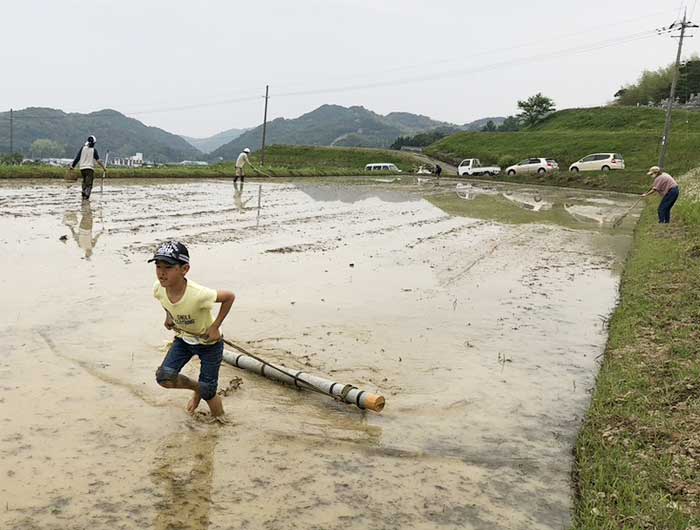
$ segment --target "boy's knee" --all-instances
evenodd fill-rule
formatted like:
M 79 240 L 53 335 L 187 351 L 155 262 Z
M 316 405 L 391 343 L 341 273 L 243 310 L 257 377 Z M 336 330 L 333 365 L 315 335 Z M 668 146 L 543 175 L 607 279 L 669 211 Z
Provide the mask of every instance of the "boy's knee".
M 176 379 L 178 374 L 175 370 L 160 365 L 156 371 L 156 380 L 159 385 L 167 388 L 171 386 Z
M 214 398 L 216 394 L 217 388 L 217 382 L 211 383 L 200 382 L 199 383 L 199 390 L 200 396 L 204 401 L 208 401 Z

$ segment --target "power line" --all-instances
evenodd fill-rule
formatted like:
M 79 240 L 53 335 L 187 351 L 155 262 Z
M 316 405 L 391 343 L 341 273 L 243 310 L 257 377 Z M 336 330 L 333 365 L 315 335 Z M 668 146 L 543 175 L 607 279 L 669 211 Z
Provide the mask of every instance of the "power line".
M 630 34 L 615 38 L 556 51 L 537 54 L 527 57 L 517 58 L 472 68 L 449 70 L 436 73 L 371 83 L 343 85 L 341 86 L 282 92 L 272 95 L 276 97 L 292 97 L 330 93 L 339 93 L 359 90 L 397 86 L 443 79 L 492 70 L 510 66 L 515 66 L 563 56 L 575 55 L 626 44 L 654 36 L 659 30 L 654 29 Z M 252 95 L 243 97 L 226 99 L 215 101 L 168 107 L 164 107 L 123 113 L 127 115 L 143 115 L 168 112 L 174 112 L 258 100 L 260 95 Z M 63 116 L 48 116 L 16 115 L 14 119 L 71 119 L 70 113 Z M 113 115 L 112 111 L 91 113 L 89 117 L 99 117 Z M 515 49 L 511 47 L 499 49 L 505 51 Z M 663 28 L 663 30 L 672 30 L 672 28 Z M 7 119 L 1 115 L 0 119 Z
M 473 68 L 444 71 L 438 73 L 415 76 L 397 80 L 376 82 L 376 83 L 359 84 L 325 88 L 304 90 L 276 94 L 276 97 L 287 97 L 328 93 L 334 93 L 374 88 L 388 87 L 463 76 L 463 75 L 493 70 L 507 66 L 515 66 L 562 56 L 573 55 L 629 43 L 655 36 L 656 29 L 643 32 L 616 39 L 609 40 L 590 45 L 534 55 L 529 57 L 518 58 Z
M 400 66 L 392 68 L 385 68 L 380 71 L 369 72 L 365 76 L 373 76 L 380 74 L 443 64 L 447 64 L 471 58 L 474 58 L 501 52 L 508 52 L 538 45 L 550 43 L 555 39 L 557 40 L 568 39 L 581 35 L 589 34 L 593 31 L 599 31 L 604 28 L 609 27 L 618 27 L 623 24 L 652 18 L 656 18 L 660 15 L 668 13 L 668 9 L 632 18 L 605 24 L 599 24 L 579 31 L 548 35 L 547 38 L 523 43 L 516 46 L 510 46 L 477 52 L 465 57 L 464 56 L 436 61 L 423 62 Z M 357 76 L 344 76 L 339 79 L 344 79 Z M 277 84 L 283 84 L 283 82 L 277 80 Z
M 686 29 L 700 27 L 687 20 L 687 7 L 681 22 L 675 22 L 668 27 L 665 32 L 680 30 L 680 34 L 679 39 L 676 58 L 674 66 L 673 76 L 668 103 L 662 140 L 662 145 L 658 165 L 662 169 L 664 166 L 666 153 L 668 149 L 672 112 L 679 71 L 683 43 Z

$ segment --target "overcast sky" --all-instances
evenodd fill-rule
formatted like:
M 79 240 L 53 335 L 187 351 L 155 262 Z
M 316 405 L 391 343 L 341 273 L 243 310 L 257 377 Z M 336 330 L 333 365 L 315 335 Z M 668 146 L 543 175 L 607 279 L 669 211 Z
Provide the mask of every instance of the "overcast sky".
M 268 118 L 298 116 L 325 103 L 360 105 L 381 114 L 402 110 L 460 124 L 485 116 L 505 115 L 516 112 L 516 101 L 540 91 L 555 100 L 557 108 L 604 105 L 622 84 L 635 81 L 643 69 L 654 69 L 673 62 L 677 40 L 654 34 L 653 29 L 670 24 L 679 15 L 680 1 L 672 0 L 491 0 L 261 0 L 245 2 L 234 0 L 91 0 L 4 0 L 0 46 L 3 51 L 0 111 L 35 106 L 59 108 L 68 112 L 89 112 L 110 107 L 154 126 L 179 134 L 204 137 L 229 128 L 254 126 L 262 122 L 265 84 L 271 85 Z M 700 38 L 688 39 L 684 56 L 699 52 Z

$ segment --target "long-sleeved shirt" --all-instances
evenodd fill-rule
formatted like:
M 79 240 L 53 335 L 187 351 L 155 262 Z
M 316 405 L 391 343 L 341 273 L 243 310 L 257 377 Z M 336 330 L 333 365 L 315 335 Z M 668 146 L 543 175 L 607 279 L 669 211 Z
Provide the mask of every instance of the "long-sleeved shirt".
M 95 161 L 99 160 L 99 155 L 97 151 L 94 147 L 90 147 L 86 144 L 81 147 L 71 165 L 71 168 L 75 168 L 76 165 L 79 165 L 79 169 L 94 169 L 95 165 Z
M 245 152 L 241 152 L 243 153 L 240 153 L 236 161 L 235 167 L 238 168 L 243 168 L 246 163 L 250 164 L 248 157 L 248 156 Z

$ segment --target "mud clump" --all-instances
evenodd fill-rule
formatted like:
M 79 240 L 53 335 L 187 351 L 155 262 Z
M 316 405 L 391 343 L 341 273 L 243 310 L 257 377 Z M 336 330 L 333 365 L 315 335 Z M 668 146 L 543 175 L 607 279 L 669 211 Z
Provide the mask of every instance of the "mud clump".
M 233 377 L 229 382 L 226 387 L 219 389 L 217 393 L 220 396 L 227 397 L 233 392 L 239 389 L 243 382 L 242 378 L 238 377 Z

